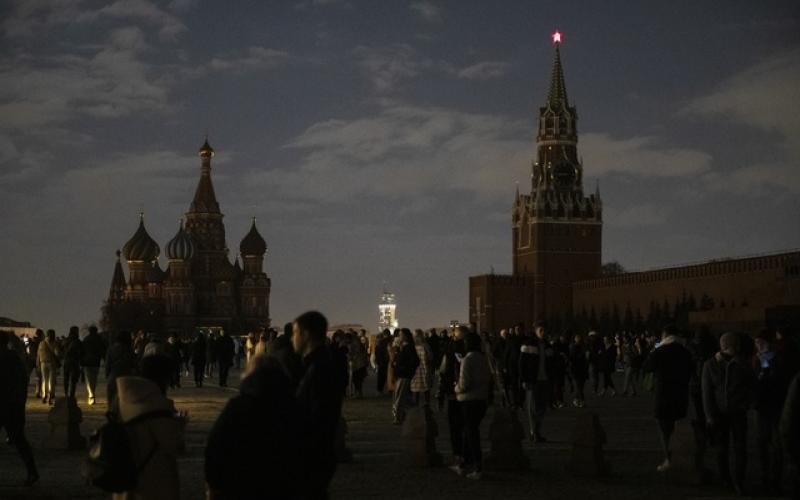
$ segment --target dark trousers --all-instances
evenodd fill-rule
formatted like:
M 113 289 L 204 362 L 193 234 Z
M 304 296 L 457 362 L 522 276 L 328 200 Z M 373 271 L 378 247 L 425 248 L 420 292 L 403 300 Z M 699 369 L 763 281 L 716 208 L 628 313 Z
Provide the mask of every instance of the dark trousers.
M 205 369 L 205 362 L 193 363 L 194 379 L 196 386 L 202 387 Z
M 747 415 L 743 412 L 720 417 L 714 423 L 714 431 L 720 479 L 724 481 L 732 480 L 738 484 L 743 484 L 746 472 L 747 458 Z M 734 473 L 731 477 L 729 449 L 731 440 L 733 442 L 734 454 Z
M 63 371 L 65 396 L 68 398 L 74 398 L 77 384 L 80 378 L 81 369 L 79 365 L 64 365 Z
M 380 363 L 377 367 L 377 391 L 382 394 L 385 391 L 387 378 L 388 366 Z
M 22 417 L 13 418 L 11 422 L 0 420 L 0 429 L 5 428 L 7 435 L 17 450 L 27 470 L 28 476 L 37 475 L 37 471 L 33 454 L 31 447 L 24 433 L 24 408 Z
M 219 385 L 222 387 L 227 387 L 227 382 L 230 366 L 226 364 L 219 364 Z
M 524 402 L 524 392 L 521 388 L 518 374 L 514 372 L 507 372 L 504 381 L 505 382 L 510 404 L 513 407 L 521 408 Z
M 780 411 L 759 411 L 757 415 L 758 435 L 758 444 L 761 468 L 761 477 L 763 485 L 774 486 L 781 486 L 783 467 L 783 451 L 780 436 L 778 429 L 781 416 Z
M 464 460 L 463 467 L 468 468 L 472 468 L 479 472 L 482 470 L 482 454 L 480 436 L 480 424 L 486 413 L 487 409 L 487 402 L 483 400 L 478 400 L 474 401 L 464 401 L 460 403 L 463 415 L 463 454 Z
M 564 389 L 565 375 L 561 374 L 554 377 L 553 384 L 553 403 L 563 403 L 564 399 Z
M 602 372 L 603 378 L 603 390 L 610 389 L 615 390 L 613 379 L 613 368 Z
M 464 433 L 464 414 L 461 408 L 461 403 L 454 399 L 447 401 L 447 412 L 450 435 L 451 445 L 454 456 L 460 457 L 464 457 L 464 445 L 463 441 Z
M 574 377 L 575 398 L 580 401 L 584 401 L 584 389 L 586 380 L 583 378 Z
M 552 385 L 549 381 L 538 381 L 527 386 L 526 394 L 527 402 L 527 412 L 529 427 L 529 433 L 533 436 L 541 436 L 541 429 L 545 413 L 547 408 L 550 404 Z
M 359 396 L 363 395 L 363 384 L 367 374 L 367 370 L 366 366 L 365 366 L 353 371 L 352 379 L 355 392 Z
M 672 434 L 673 434 L 675 426 L 675 421 L 667 419 L 658 419 L 658 422 L 662 446 L 666 460 L 670 460 L 671 458 L 670 443 Z

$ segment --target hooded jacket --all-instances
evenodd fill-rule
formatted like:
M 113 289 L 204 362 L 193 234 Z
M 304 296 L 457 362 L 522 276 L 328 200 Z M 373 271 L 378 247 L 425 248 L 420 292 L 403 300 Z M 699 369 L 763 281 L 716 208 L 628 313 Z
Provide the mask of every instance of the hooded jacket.
M 137 486 L 134 490 L 111 495 L 113 500 L 171 500 L 180 498 L 179 478 L 177 462 L 177 456 L 183 445 L 183 423 L 176 418 L 165 416 L 158 416 L 137 421 L 128 427 L 134 460 L 139 465 L 145 464 L 139 474 Z M 146 378 L 134 376 L 126 376 L 116 378 L 118 414 L 123 424 L 146 414 L 159 411 L 175 411 L 173 402 L 162 394 L 156 383 Z
M 722 416 L 745 412 L 753 405 L 755 394 L 755 375 L 748 365 L 737 357 L 718 352 L 704 364 L 702 376 L 702 385 L 703 405 L 707 418 L 716 419 Z

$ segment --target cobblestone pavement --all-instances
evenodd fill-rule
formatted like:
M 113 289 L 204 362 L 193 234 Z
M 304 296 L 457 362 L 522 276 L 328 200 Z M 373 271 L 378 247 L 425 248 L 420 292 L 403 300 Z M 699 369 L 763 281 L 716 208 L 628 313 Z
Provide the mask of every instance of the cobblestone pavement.
M 349 427 L 347 442 L 354 455 L 354 462 L 340 465 L 331 487 L 331 498 L 336 499 L 380 498 L 385 499 L 526 499 L 571 498 L 590 499 L 727 498 L 727 491 L 714 485 L 700 488 L 672 484 L 654 470 L 661 459 L 655 422 L 651 417 L 650 394 L 633 398 L 588 396 L 586 409 L 565 408 L 548 412 L 543 431 L 549 441 L 544 444 L 523 443 L 531 462 L 531 470 L 526 472 L 487 472 L 480 482 L 459 477 L 445 467 L 421 469 L 398 465 L 403 443 L 399 427 L 391 425 L 391 398 L 377 395 L 372 391 L 363 399 L 348 399 L 343 410 Z M 85 452 L 51 451 L 41 447 L 48 430 L 46 404 L 30 399 L 28 405 L 27 434 L 34 449 L 41 476 L 40 482 L 30 489 L 17 486 L 24 478 L 24 468 L 12 447 L 0 443 L 0 499 L 33 498 L 103 498 L 102 492 L 83 483 L 78 471 Z M 203 499 L 203 452 L 206 434 L 227 400 L 238 391 L 234 388 L 220 388 L 210 379 L 203 388 L 187 387 L 169 392 L 179 409 L 188 411 L 191 418 L 186 434 L 187 452 L 180 460 L 182 498 Z M 598 412 L 608 438 L 606 457 L 612 468 L 612 475 L 602 480 L 573 478 L 565 470 L 570 448 L 568 441 L 575 416 L 586 411 Z M 85 436 L 103 422 L 106 409 L 103 388 L 98 403 L 90 409 L 85 403 L 85 389 L 80 388 L 78 396 L 84 419 L 81 428 Z M 439 430 L 437 449 L 448 459 L 447 421 L 444 414 L 436 414 Z M 756 455 L 751 444 L 749 476 L 751 486 L 755 487 L 758 473 Z M 490 408 L 482 428 L 484 450 L 488 450 L 488 427 L 492 417 Z M 370 389 L 375 383 L 371 375 L 366 382 Z M 230 378 L 238 380 L 238 372 L 234 371 Z M 246 475 L 258 471 L 241 471 Z

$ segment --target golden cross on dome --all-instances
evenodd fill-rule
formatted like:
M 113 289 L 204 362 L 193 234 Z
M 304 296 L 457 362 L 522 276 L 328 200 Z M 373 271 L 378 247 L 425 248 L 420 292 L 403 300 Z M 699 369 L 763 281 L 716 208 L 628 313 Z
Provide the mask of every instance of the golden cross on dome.
M 562 39 L 562 34 L 557 30 L 551 35 L 554 44 L 561 43 Z

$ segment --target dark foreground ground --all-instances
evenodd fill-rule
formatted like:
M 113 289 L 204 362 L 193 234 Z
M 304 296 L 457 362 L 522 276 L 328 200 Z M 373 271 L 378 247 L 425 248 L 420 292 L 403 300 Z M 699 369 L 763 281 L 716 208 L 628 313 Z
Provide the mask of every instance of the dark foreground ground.
M 523 444 L 532 464 L 531 471 L 510 473 L 486 473 L 481 481 L 471 481 L 457 476 L 446 468 L 417 469 L 398 464 L 403 443 L 399 428 L 391 425 L 391 398 L 375 396 L 374 377 L 370 376 L 366 383 L 370 391 L 365 399 L 345 401 L 344 412 L 349 428 L 347 442 L 354 455 L 353 463 L 340 465 L 331 487 L 331 498 L 336 499 L 380 498 L 385 499 L 565 499 L 569 498 L 621 500 L 628 499 L 728 498 L 733 496 L 719 486 L 694 487 L 677 485 L 661 476 L 655 469 L 661 458 L 655 422 L 651 417 L 651 398 L 649 394 L 632 398 L 599 398 L 588 393 L 587 409 L 565 408 L 548 413 L 543 430 L 550 442 L 537 445 Z M 41 480 L 32 489 L 17 486 L 24 478 L 24 469 L 13 448 L 0 442 L 0 499 L 33 498 L 103 498 L 102 491 L 84 485 L 78 471 L 85 452 L 49 451 L 42 447 L 47 431 L 47 406 L 31 398 L 29 402 L 27 431 L 40 469 Z M 188 411 L 191 419 L 186 431 L 187 452 L 180 460 L 182 498 L 203 499 L 203 452 L 206 434 L 227 400 L 236 393 L 236 388 L 220 388 L 211 379 L 203 389 L 187 387 L 170 392 L 178 409 Z M 606 457 L 613 470 L 608 478 L 601 480 L 574 478 L 565 471 L 570 449 L 569 438 L 575 416 L 586 411 L 598 412 L 607 435 Z M 78 395 L 84 418 L 81 428 L 85 436 L 102 423 L 106 409 L 104 389 L 100 393 L 101 403 L 90 409 L 85 403 L 85 389 L 80 388 Z M 758 485 L 758 467 L 751 425 L 748 482 L 752 490 Z M 445 415 L 436 414 L 440 430 L 436 447 L 448 460 L 450 456 Z M 488 450 L 487 431 L 493 414 L 490 408 L 483 426 L 484 450 Z M 239 380 L 236 370 L 230 378 Z M 246 475 L 258 471 L 241 471 Z

